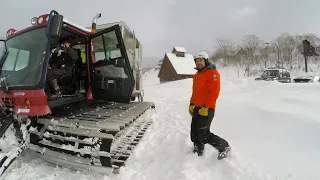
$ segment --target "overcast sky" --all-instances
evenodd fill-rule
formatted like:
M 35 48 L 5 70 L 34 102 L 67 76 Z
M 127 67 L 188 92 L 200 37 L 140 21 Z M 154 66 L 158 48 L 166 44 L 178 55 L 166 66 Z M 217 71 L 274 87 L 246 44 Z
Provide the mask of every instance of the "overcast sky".
M 90 26 L 94 15 L 101 12 L 103 17 L 98 22 L 105 23 L 113 21 L 125 21 L 131 29 L 136 31 L 137 36 L 143 44 L 143 50 L 144 56 L 149 56 L 161 58 L 165 52 L 171 51 L 173 46 L 182 46 L 186 48 L 188 52 L 193 53 L 200 50 L 212 51 L 215 45 L 216 38 L 228 38 L 240 40 L 243 35 L 253 33 L 259 36 L 264 40 L 271 41 L 283 32 L 288 32 L 292 34 L 301 34 L 306 32 L 320 34 L 320 0 L 240 0 L 168 0 L 97 0 L 93 1 L 83 0 L 55 0 L 51 1 L 37 0 L 14 0 L 1 2 L 0 24 L 0 36 L 4 36 L 7 29 L 11 28 L 20 29 L 29 26 L 32 17 L 47 13 L 53 8 L 63 15 L 67 19 L 82 26 Z

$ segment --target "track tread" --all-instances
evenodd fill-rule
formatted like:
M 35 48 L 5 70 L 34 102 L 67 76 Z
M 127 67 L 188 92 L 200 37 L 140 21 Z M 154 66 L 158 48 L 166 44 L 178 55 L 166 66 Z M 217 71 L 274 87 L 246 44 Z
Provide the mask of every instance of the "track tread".
M 60 116 L 48 118 L 42 118 L 38 119 L 38 125 L 29 130 L 30 134 L 30 141 L 32 143 L 29 149 L 44 155 L 44 157 L 49 157 L 47 160 L 57 164 L 69 166 L 72 164 L 82 167 L 85 165 L 81 162 L 86 162 L 86 166 L 99 166 L 107 168 L 115 168 L 115 172 L 122 166 L 124 166 L 126 161 L 145 133 L 147 128 L 151 125 L 151 115 L 149 109 L 154 109 L 154 103 L 146 102 L 135 102 L 131 104 L 103 104 L 98 106 L 98 108 L 89 108 L 84 111 L 77 114 L 72 114 L 64 119 Z M 75 156 L 75 154 L 79 153 L 84 146 L 92 148 L 92 153 L 87 151 L 85 156 L 79 154 Z M 55 160 L 50 157 L 54 157 L 58 152 L 60 160 Z M 64 145 L 72 145 L 75 149 L 70 149 Z M 43 153 L 48 149 L 49 154 Z M 96 141 L 87 138 L 94 138 Z M 64 162 L 66 161 L 73 161 L 71 162 Z M 100 155 L 98 152 L 102 152 Z

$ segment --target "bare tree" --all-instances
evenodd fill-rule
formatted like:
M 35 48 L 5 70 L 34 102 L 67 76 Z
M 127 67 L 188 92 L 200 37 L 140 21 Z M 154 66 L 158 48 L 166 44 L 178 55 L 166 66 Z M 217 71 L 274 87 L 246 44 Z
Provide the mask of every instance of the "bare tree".
M 235 64 L 237 68 L 238 73 L 238 77 L 240 77 L 240 68 L 241 70 L 244 65 L 246 69 L 246 67 L 247 67 L 245 63 L 246 55 L 246 53 L 240 45 L 239 46 L 238 44 L 236 49 L 239 50 L 232 56 L 235 61 Z
M 224 65 L 226 66 L 232 63 L 231 60 L 233 59 L 229 58 L 235 53 L 235 44 L 232 40 L 224 39 L 217 39 L 217 50 L 219 54 L 224 60 Z
M 250 75 L 250 66 L 258 63 L 258 62 L 255 58 L 256 54 L 257 56 L 257 51 L 259 47 L 260 47 L 262 42 L 260 38 L 258 36 L 251 34 L 249 35 L 247 35 L 243 36 L 242 41 L 242 45 L 243 49 L 246 53 L 247 57 L 247 61 L 246 64 L 247 66 L 246 71 L 249 78 Z
M 307 33 L 307 34 L 302 35 L 302 37 L 301 41 L 305 39 L 308 39 L 306 40 L 310 41 L 311 44 L 320 44 L 320 38 L 316 36 L 316 35 L 311 33 Z
M 271 54 L 272 50 L 271 52 L 272 49 L 268 46 L 266 46 L 260 49 L 261 59 L 263 63 L 264 68 L 267 68 L 269 60 L 269 58 Z
M 283 66 L 284 63 L 289 64 L 293 63 L 292 62 L 293 56 L 294 51 L 296 47 L 296 42 L 294 37 L 293 37 L 288 33 L 283 33 L 276 40 L 280 50 L 282 66 Z
M 318 47 L 320 44 L 320 40 L 315 34 L 307 33 L 309 34 L 298 35 L 294 36 L 295 42 L 295 49 L 292 55 L 292 60 L 290 64 L 291 67 L 292 65 L 293 67 L 290 69 L 300 69 L 304 67 L 304 58 L 302 54 L 303 48 L 302 40 L 307 39 L 310 43 L 316 47 L 316 52 L 317 50 L 318 54 L 320 49 Z M 316 61 L 315 63 L 318 63 L 319 57 L 311 57 L 310 60 L 312 59 Z M 294 67 L 293 65 L 295 65 Z
M 163 58 L 159 60 L 155 69 L 160 69 L 164 60 L 164 58 Z
M 218 50 L 215 50 L 212 55 L 211 55 L 209 60 L 211 61 L 209 62 L 215 63 L 219 62 L 218 61 L 221 57 L 221 55 Z
M 293 69 L 300 69 L 304 67 L 304 59 L 302 54 L 302 40 L 307 39 L 316 48 L 316 52 L 320 54 L 320 38 L 314 34 L 308 33 L 310 34 L 297 35 L 293 36 L 287 33 L 282 33 L 275 41 L 275 43 L 267 43 L 271 45 L 261 45 L 263 44 L 261 40 L 258 36 L 251 34 L 243 36 L 241 44 L 237 44 L 233 41 L 228 39 L 217 39 L 216 45 L 217 43 L 216 49 L 211 57 L 211 61 L 218 62 L 222 64 L 226 67 L 233 65 L 238 68 L 238 76 L 239 74 L 239 69 L 245 69 L 245 75 L 249 76 L 253 74 L 253 67 L 256 65 L 266 68 L 272 64 L 277 64 L 281 67 L 282 63 L 285 63 L 286 68 Z M 307 60 L 311 63 L 318 64 L 318 68 L 320 68 L 320 57 L 312 57 Z M 279 56 L 279 62 L 278 62 L 278 54 Z
M 229 71 L 228 66 L 233 64 L 232 59 L 233 61 L 232 56 L 235 52 L 235 44 L 232 40 L 224 39 L 217 39 L 217 50 L 223 60 L 223 65 L 227 67 L 227 79 L 228 77 L 228 73 Z

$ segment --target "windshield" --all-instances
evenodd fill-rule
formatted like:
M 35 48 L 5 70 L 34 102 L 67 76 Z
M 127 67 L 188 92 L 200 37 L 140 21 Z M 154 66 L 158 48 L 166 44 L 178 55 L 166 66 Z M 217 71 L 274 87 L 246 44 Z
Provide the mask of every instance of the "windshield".
M 10 87 L 21 86 L 33 86 L 38 85 L 41 79 L 42 69 L 44 62 L 45 56 L 44 52 L 46 51 L 47 40 L 45 34 L 45 28 L 41 28 L 32 30 L 16 36 L 6 42 L 8 50 L 8 54 L 4 57 L 2 66 L 2 70 L 0 74 L 1 79 L 5 79 L 6 86 Z M 1 51 L 1 45 L 0 47 L 0 53 Z
M 5 45 L 4 41 L 0 41 L 0 57 L 2 57 L 5 51 Z
M 279 76 L 279 71 L 277 70 L 268 70 L 264 71 L 264 72 L 262 76 L 266 76 L 277 77 Z

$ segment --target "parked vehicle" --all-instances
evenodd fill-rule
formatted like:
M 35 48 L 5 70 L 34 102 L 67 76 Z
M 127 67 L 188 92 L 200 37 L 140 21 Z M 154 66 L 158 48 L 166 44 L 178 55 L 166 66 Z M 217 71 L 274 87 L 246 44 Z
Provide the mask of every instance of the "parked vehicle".
M 291 80 L 290 73 L 287 69 L 269 68 L 265 70 L 261 76 L 262 77 L 255 78 L 256 81 L 262 80 L 265 81 L 277 81 L 283 83 L 291 83 Z
M 298 76 L 298 77 L 293 79 L 293 82 L 296 83 L 319 83 L 320 81 L 320 75 L 319 77 L 318 73 L 311 72 L 307 72 L 307 73 L 302 74 L 304 75 Z

